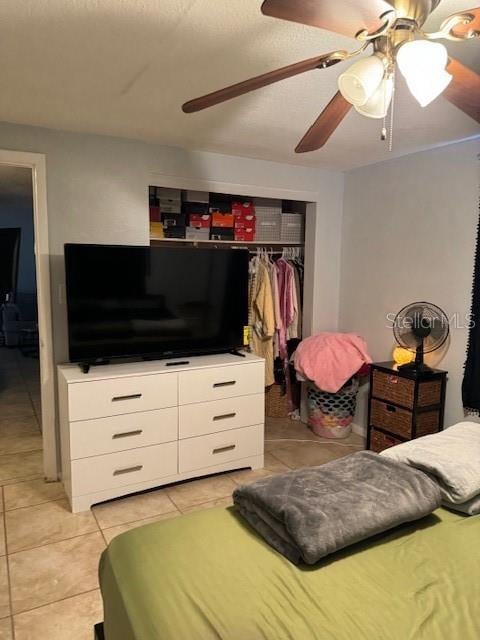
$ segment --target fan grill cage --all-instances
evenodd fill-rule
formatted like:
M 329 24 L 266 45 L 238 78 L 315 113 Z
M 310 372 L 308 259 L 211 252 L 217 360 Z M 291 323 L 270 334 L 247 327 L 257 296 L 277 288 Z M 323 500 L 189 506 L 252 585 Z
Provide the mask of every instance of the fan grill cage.
M 423 340 L 423 347 L 424 353 L 430 353 L 438 349 L 444 344 L 448 337 L 450 329 L 449 326 L 449 319 L 443 310 L 434 304 L 426 302 L 416 302 L 408 305 L 401 309 L 395 318 L 393 326 L 394 337 L 399 345 L 407 350 L 415 352 L 418 347 L 422 344 L 422 338 L 414 332 L 416 331 L 421 334 L 423 330 L 426 334 Z

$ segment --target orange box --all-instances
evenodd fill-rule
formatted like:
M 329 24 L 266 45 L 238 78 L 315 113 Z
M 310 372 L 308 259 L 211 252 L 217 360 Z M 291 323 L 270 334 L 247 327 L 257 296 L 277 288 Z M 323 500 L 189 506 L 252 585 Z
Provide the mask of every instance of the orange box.
M 212 227 L 233 228 L 234 224 L 234 215 L 231 213 L 221 213 L 217 210 L 212 210 Z

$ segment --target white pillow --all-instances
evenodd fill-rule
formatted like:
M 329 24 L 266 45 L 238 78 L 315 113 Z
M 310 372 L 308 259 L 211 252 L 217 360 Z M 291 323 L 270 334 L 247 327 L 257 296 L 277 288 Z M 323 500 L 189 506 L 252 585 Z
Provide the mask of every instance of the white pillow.
M 444 500 L 457 504 L 465 502 L 480 494 L 480 424 L 472 422 L 461 422 L 443 431 L 412 440 L 382 451 L 380 455 L 405 463 L 433 476 L 439 484 Z

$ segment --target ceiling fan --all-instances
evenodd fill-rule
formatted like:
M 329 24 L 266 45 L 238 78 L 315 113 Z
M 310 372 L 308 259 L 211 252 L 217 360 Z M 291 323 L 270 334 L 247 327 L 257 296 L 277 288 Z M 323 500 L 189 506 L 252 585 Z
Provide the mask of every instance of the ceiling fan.
M 371 55 L 359 59 L 338 78 L 339 90 L 301 140 L 295 150 L 298 154 L 322 148 L 353 106 L 358 113 L 371 118 L 384 118 L 387 114 L 393 97 L 396 66 L 405 78 L 412 94 L 422 106 L 426 106 L 440 94 L 465 113 L 480 123 L 480 75 L 449 56 L 444 45 L 433 40 L 442 39 L 460 41 L 480 37 L 480 7 L 459 12 L 448 17 L 437 32 L 427 34 L 422 27 L 429 15 L 437 8 L 441 0 L 264 0 L 261 10 L 265 15 L 317 27 L 355 38 L 359 41 L 359 46 L 355 51 L 338 50 L 283 67 L 222 89 L 185 103 L 182 108 L 185 113 L 196 112 L 290 77 L 315 69 L 325 69 L 355 57 L 372 47 Z

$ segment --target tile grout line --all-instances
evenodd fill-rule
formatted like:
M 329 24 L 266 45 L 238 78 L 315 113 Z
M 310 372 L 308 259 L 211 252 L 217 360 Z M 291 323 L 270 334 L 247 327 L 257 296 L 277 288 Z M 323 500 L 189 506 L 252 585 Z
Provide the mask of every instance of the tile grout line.
M 32 508 L 41 506 L 45 504 L 48 504 L 52 502 L 59 502 L 66 501 L 68 505 L 68 500 L 66 496 L 58 498 L 53 498 L 49 500 L 41 501 L 43 502 L 33 504 L 20 506 L 18 507 L 14 507 L 7 510 L 8 512 L 9 513 L 13 511 L 18 511 L 24 509 L 32 509 Z M 14 485 L 7 485 L 10 486 L 16 486 Z M 71 514 L 74 515 L 76 514 Z
M 102 528 L 98 521 L 95 515 L 95 518 L 100 529 L 103 533 L 103 530 L 110 529 L 115 527 L 120 526 L 131 524 L 144 520 L 161 516 L 166 516 L 169 514 L 173 514 L 179 512 L 180 514 L 182 513 L 180 509 L 174 505 L 175 509 L 171 511 L 161 513 L 157 513 L 150 516 L 147 516 L 128 521 L 115 524 L 107 526 Z
M 293 470 L 295 469 L 281 460 L 276 456 L 271 452 L 273 451 L 267 451 L 269 452 L 265 452 L 272 456 L 275 460 L 281 464 L 285 465 L 287 467 L 291 470 Z
M 49 500 L 44 500 L 41 502 L 36 502 L 31 504 L 14 507 L 7 509 L 6 512 L 11 513 L 9 512 L 16 511 L 23 509 L 36 507 L 53 502 L 57 502 L 65 499 L 67 498 L 53 498 Z M 5 485 L 8 486 L 17 486 L 14 484 L 10 485 Z M 36 479 L 40 479 L 42 478 L 38 478 Z M 18 483 L 16 484 L 20 484 L 22 483 Z
M 15 550 L 8 554 L 11 556 L 36 550 L 44 548 L 50 546 L 54 544 L 58 544 L 69 541 L 79 538 L 94 535 L 101 532 L 101 530 L 97 530 L 79 534 L 58 540 L 48 542 L 43 544 L 37 545 L 23 549 Z
M 21 615 L 49 606 L 80 596 L 81 596 L 101 590 L 98 586 L 97 588 L 81 592 L 77 594 L 66 596 L 54 601 L 34 607 L 20 611 L 16 613 L 12 613 L 12 619 Z
M 101 528 L 97 518 L 92 508 L 90 508 L 90 512 L 92 515 L 100 532 L 106 547 L 108 547 L 108 543 L 105 536 L 102 528 Z
M 5 543 L 5 558 L 7 574 L 8 595 L 10 612 L 10 623 L 12 635 L 12 640 L 15 640 L 15 633 L 13 617 L 13 608 L 12 589 L 10 569 L 8 549 L 7 538 L 6 521 L 5 499 L 4 492 L 3 487 L 1 487 L 3 516 L 3 524 Z

